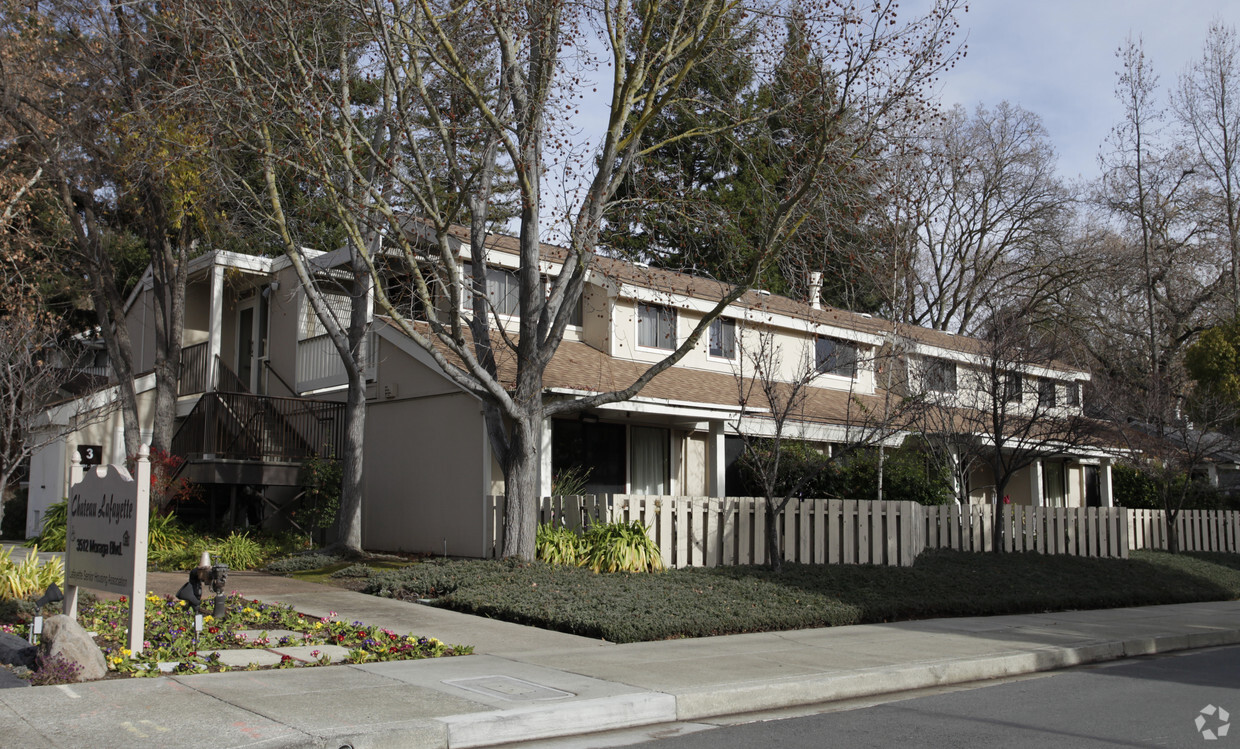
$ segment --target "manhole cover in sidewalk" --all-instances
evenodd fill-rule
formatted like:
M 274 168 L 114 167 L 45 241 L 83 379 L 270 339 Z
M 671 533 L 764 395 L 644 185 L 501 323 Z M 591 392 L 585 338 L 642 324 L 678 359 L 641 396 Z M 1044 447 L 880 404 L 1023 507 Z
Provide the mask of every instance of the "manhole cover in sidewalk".
M 443 680 L 443 683 L 487 696 L 513 701 L 538 701 L 555 700 L 575 696 L 573 693 L 534 683 L 513 677 L 498 675 L 490 675 L 463 679 Z

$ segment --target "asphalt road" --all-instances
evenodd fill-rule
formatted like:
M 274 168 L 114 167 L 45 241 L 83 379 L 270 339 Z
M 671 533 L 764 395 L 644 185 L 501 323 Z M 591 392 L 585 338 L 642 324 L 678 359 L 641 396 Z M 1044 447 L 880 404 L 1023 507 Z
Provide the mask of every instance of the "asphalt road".
M 869 708 L 719 728 L 642 744 L 650 749 L 721 749 L 725 747 L 776 747 L 783 749 L 946 747 L 964 749 L 986 747 L 1053 749 L 1084 747 L 1180 747 L 1206 749 L 1240 748 L 1240 646 L 1102 665 L 990 686 L 889 703 Z M 1219 707 L 1228 713 L 1231 731 L 1224 734 Z M 1204 728 L 1217 737 L 1210 741 L 1196 728 L 1199 714 Z M 1209 705 L 1215 708 L 1210 715 L 1200 715 Z

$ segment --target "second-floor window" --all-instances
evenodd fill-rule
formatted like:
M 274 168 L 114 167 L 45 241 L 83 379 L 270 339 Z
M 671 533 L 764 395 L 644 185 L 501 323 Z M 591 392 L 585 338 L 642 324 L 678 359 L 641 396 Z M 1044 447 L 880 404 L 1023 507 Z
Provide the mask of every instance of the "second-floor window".
M 957 389 L 957 370 L 955 362 L 944 359 L 926 359 L 924 373 L 925 385 L 928 390 L 943 393 L 955 393 Z
M 1020 403 L 1023 399 L 1023 378 L 1021 372 L 1008 372 L 1004 379 L 1004 401 L 1012 403 Z
M 659 305 L 638 304 L 638 345 L 644 347 L 671 350 L 676 349 L 676 311 L 672 308 Z
M 1038 380 L 1037 393 L 1038 391 L 1038 406 L 1045 408 L 1054 408 L 1057 404 L 1057 384 L 1055 380 L 1043 378 Z
M 730 360 L 735 359 L 736 351 L 736 325 L 734 320 L 718 318 L 711 322 L 709 340 L 709 352 L 711 356 Z
M 854 344 L 820 335 L 816 340 L 815 347 L 815 360 L 817 372 L 837 375 L 851 378 L 855 376 L 856 368 L 857 351 Z
M 1066 405 L 1072 407 L 1080 407 L 1080 387 L 1078 383 L 1074 382 L 1065 382 L 1066 394 Z
M 498 268 L 487 268 L 486 284 L 488 301 L 494 312 L 498 314 L 516 316 L 519 311 L 519 292 L 518 279 L 516 273 L 512 271 Z

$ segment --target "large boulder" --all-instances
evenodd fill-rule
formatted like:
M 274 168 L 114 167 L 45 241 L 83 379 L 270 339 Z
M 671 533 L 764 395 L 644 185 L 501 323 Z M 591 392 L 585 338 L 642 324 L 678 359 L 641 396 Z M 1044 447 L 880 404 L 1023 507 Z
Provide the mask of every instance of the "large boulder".
M 59 656 L 65 660 L 79 666 L 77 681 L 87 681 L 101 679 L 106 675 L 107 670 L 105 658 L 101 650 L 87 632 L 72 618 L 65 615 L 56 615 L 45 620 L 41 637 L 38 647 L 39 656 L 43 659 Z
M 24 667 L 33 670 L 36 662 L 36 647 L 23 638 L 6 632 L 0 632 L 0 663 L 7 665 Z

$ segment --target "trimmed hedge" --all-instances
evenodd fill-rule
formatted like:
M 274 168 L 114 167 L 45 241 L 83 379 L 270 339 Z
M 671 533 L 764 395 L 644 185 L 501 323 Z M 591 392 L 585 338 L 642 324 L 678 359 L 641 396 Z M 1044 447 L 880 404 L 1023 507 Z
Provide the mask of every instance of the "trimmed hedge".
M 1173 555 L 1157 552 L 1137 552 L 1127 561 L 1030 554 L 972 554 L 937 550 L 923 555 L 912 568 L 788 565 L 778 574 L 761 567 L 672 570 L 658 575 L 635 573 L 596 574 L 582 568 L 474 560 L 425 562 L 401 570 L 378 572 L 368 579 L 363 592 L 403 599 L 434 598 L 444 608 L 617 642 L 628 642 L 952 616 L 973 616 L 1240 599 L 1240 558 L 1235 555 Z

